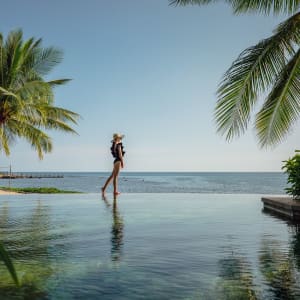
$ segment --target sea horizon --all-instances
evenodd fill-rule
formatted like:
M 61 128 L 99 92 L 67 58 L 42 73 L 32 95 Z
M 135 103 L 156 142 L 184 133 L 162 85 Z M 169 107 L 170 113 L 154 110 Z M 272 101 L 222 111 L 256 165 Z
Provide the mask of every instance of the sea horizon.
M 119 180 L 119 187 L 121 192 L 126 193 L 204 193 L 233 194 L 284 194 L 284 190 L 286 186 L 286 175 L 282 172 L 181 172 L 149 172 L 141 172 L 125 171 L 120 173 Z M 11 179 L 0 179 L 0 186 L 6 186 L 10 184 L 14 187 L 53 187 L 65 190 L 70 190 L 89 193 L 98 193 L 108 177 L 110 173 L 106 171 L 90 172 L 71 172 L 37 171 L 35 172 L 12 172 L 13 175 L 20 175 L 21 178 Z M 110 185 L 108 191 L 112 190 Z
M 121 171 L 119 176 L 122 176 L 122 174 L 139 173 L 149 173 L 156 174 L 154 173 L 167 174 L 175 173 L 188 174 L 193 174 L 214 173 L 280 173 L 284 174 L 284 172 L 282 171 Z M 111 173 L 111 171 L 73 171 L 57 170 L 29 171 L 18 171 L 12 170 L 12 173 Z M 0 172 L 1 173 L 6 173 L 9 171 L 6 171 L 8 170 Z

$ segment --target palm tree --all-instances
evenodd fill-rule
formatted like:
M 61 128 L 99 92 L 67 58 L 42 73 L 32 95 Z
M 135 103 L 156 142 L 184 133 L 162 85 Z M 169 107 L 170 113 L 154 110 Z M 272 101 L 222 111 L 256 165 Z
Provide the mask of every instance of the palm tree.
M 50 137 L 43 131 L 49 129 L 55 129 L 67 132 L 76 133 L 68 124 L 69 121 L 75 125 L 79 115 L 69 110 L 54 106 L 54 98 L 53 87 L 66 83 L 69 79 L 62 79 L 47 81 L 42 77 L 46 75 L 62 60 L 62 52 L 52 47 L 44 48 L 41 47 L 42 40 L 33 38 L 23 41 L 23 35 L 21 30 L 10 31 L 5 41 L 3 36 L 0 32 L 0 148 L 6 155 L 10 155 L 10 147 L 16 138 L 23 138 L 28 141 L 37 152 L 40 159 L 42 159 L 44 153 L 52 151 L 52 143 Z M 0 241 L 0 259 L 4 262 L 14 281 L 18 285 L 18 278 L 12 262 L 2 243 Z
M 16 138 L 25 138 L 37 152 L 40 159 L 43 159 L 43 154 L 51 151 L 52 147 L 52 142 L 49 136 L 45 132 L 44 130 L 53 129 L 74 133 L 76 132 L 68 125 L 69 121 L 75 125 L 79 115 L 69 110 L 54 106 L 54 97 L 53 88 L 69 81 L 68 79 L 62 79 L 47 81 L 43 78 L 62 60 L 62 52 L 57 49 L 52 47 L 44 48 L 41 47 L 42 40 L 33 38 L 23 41 L 23 35 L 21 30 L 10 31 L 5 41 L 0 32 L 0 148 L 6 155 L 10 155 L 10 147 Z
M 259 98 L 267 94 L 262 106 L 256 115 L 254 123 L 260 147 L 275 146 L 285 138 L 290 131 L 300 115 L 300 14 L 299 10 L 300 0 L 225 0 L 232 7 L 235 14 L 250 12 L 259 12 L 267 15 L 283 13 L 289 15 L 288 19 L 280 24 L 274 31 L 273 35 L 246 49 L 242 52 L 223 76 L 217 92 L 218 99 L 215 110 L 215 117 L 218 132 L 229 140 L 244 133 L 248 126 L 251 114 Z M 212 0 L 169 0 L 172 5 L 205 4 L 216 2 Z

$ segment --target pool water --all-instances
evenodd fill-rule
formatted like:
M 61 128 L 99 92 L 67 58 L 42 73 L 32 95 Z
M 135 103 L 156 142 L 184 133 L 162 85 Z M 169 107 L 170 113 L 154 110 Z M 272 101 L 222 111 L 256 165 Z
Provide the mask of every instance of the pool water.
M 13 258 L 19 276 L 23 285 L 20 289 L 15 287 L 6 269 L 0 264 L 0 299 L 181 299 L 300 299 L 300 227 L 263 212 L 259 195 L 183 194 L 123 194 L 115 200 L 109 194 L 106 200 L 97 194 L 53 195 L 31 195 L 1 196 L 0 201 L 0 237 Z

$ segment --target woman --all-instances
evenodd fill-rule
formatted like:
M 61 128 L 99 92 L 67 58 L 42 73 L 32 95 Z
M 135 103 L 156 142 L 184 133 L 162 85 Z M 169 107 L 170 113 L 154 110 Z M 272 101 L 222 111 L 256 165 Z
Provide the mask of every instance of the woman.
M 118 177 L 120 170 L 120 169 L 124 167 L 124 164 L 123 157 L 125 153 L 123 150 L 122 140 L 125 136 L 120 134 L 117 133 L 113 134 L 113 138 L 112 142 L 111 151 L 112 154 L 115 159 L 114 161 L 114 165 L 112 173 L 105 183 L 105 185 L 101 188 L 103 197 L 105 193 L 107 187 L 113 178 L 113 191 L 114 195 L 118 195 L 120 194 L 117 189 Z

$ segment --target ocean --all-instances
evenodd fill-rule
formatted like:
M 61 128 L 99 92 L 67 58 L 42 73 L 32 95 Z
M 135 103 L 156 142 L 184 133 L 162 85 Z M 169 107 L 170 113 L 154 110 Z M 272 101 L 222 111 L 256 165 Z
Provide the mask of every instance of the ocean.
M 106 197 L 101 197 L 100 190 L 109 173 L 54 173 L 65 177 L 59 178 L 1 180 L 1 185 L 22 186 L 52 186 L 62 189 L 87 192 L 83 194 L 47 194 L 3 195 L 0 200 L 0 238 L 9 252 L 22 282 L 22 288 L 15 287 L 5 267 L 0 269 L 0 299 L 101 299 L 106 300 L 173 299 L 184 300 L 188 299 L 225 300 L 252 299 L 263 300 L 300 299 L 300 226 L 262 210 L 261 194 L 283 194 L 286 183 L 286 175 L 278 173 L 121 173 L 119 189 L 123 194 L 115 199 L 109 191 Z M 44 174 L 34 173 L 38 177 Z
M 121 172 L 119 179 L 119 190 L 124 193 L 183 193 L 240 194 L 284 194 L 286 185 L 286 175 L 279 172 Z M 99 193 L 106 179 L 110 173 L 106 172 L 62 172 L 58 173 L 52 173 L 52 175 L 62 175 L 64 178 L 37 178 L 15 179 L 11 180 L 5 179 L 0 180 L 0 186 L 24 187 L 54 187 L 66 190 L 72 190 L 89 193 Z M 29 174 L 37 176 L 46 174 L 37 172 Z M 113 189 L 110 185 L 108 192 Z

